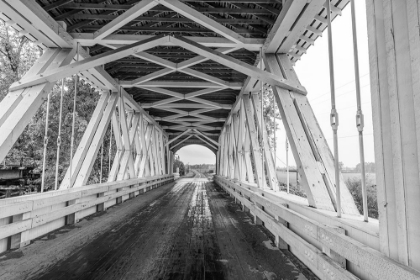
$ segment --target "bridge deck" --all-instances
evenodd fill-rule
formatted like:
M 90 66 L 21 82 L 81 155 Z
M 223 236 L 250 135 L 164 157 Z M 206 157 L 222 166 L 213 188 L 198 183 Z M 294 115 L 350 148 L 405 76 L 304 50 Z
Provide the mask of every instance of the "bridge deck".
M 0 256 L 0 279 L 195 279 L 311 279 L 315 277 L 296 259 L 288 252 L 274 248 L 262 227 L 253 225 L 251 217 L 247 213 L 240 211 L 240 207 L 218 187 L 204 179 L 193 178 L 180 180 L 177 184 L 169 184 L 112 208 L 108 210 L 106 215 L 99 215 L 83 220 L 75 226 L 63 228 L 37 240 L 32 245 Z

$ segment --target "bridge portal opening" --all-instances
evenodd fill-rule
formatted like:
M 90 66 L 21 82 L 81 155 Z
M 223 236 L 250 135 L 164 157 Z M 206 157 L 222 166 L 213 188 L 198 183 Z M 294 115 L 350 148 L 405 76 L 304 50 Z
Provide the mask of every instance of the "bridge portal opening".
M 184 169 L 186 176 L 192 170 L 190 169 L 196 170 L 201 173 L 209 173 L 211 174 L 216 172 L 216 154 L 206 146 L 199 144 L 189 144 L 191 145 L 186 145 L 174 152 L 175 157 L 178 161 L 184 165 Z

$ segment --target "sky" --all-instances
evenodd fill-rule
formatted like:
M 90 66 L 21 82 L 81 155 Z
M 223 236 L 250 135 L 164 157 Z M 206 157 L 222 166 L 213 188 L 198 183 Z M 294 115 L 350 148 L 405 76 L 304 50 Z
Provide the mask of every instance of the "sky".
M 332 26 L 336 93 L 336 101 L 339 118 L 338 138 L 339 146 L 339 160 L 343 162 L 345 166 L 353 167 L 360 162 L 358 141 L 356 125 L 356 101 L 351 20 L 351 10 L 349 4 L 344 10 L 341 17 L 337 17 Z M 315 43 L 295 66 L 296 71 L 301 83 L 307 90 L 307 96 L 329 145 L 333 151 L 333 145 L 332 130 L 330 124 L 330 114 L 331 108 L 328 57 L 328 36 L 326 30 L 322 37 L 318 38 Z M 365 162 L 374 162 L 373 135 L 370 90 L 368 48 L 365 1 L 356 1 L 356 17 L 358 36 L 359 61 L 361 86 L 361 99 L 365 122 L 364 136 Z M 205 163 L 215 163 L 215 155 L 207 148 L 197 145 L 191 145 L 183 148 L 177 152 L 183 162 L 192 164 Z M 276 136 L 277 143 L 276 158 L 276 166 L 285 168 L 286 156 L 285 146 L 286 138 L 284 128 L 280 120 L 277 120 L 279 127 Z M 289 165 L 295 165 L 292 153 L 289 148 Z

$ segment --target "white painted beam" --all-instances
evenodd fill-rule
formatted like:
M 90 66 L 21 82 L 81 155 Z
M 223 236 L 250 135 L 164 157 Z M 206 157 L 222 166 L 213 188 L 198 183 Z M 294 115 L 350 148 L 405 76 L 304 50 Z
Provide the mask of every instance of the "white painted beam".
M 205 56 L 225 66 L 233 69 L 246 75 L 251 76 L 257 79 L 273 85 L 299 93 L 306 94 L 306 91 L 304 87 L 298 84 L 291 82 L 280 77 L 264 71 L 254 66 L 250 65 L 232 57 L 223 54 L 217 53 L 211 49 L 198 44 L 182 37 L 178 36 L 170 37 L 170 41 L 177 45 L 201 55 Z
M 54 82 L 58 80 L 83 71 L 108 63 L 144 50 L 149 49 L 161 44 L 161 42 L 168 40 L 168 37 L 162 36 L 158 36 L 145 41 L 138 42 L 128 46 L 115 50 L 110 51 L 97 56 L 88 58 L 70 65 L 64 66 L 54 70 L 45 72 L 41 75 L 37 75 L 33 77 L 22 80 L 13 84 L 10 88 L 12 91 L 36 85 L 47 82 Z
M 207 28 L 236 43 L 243 44 L 245 38 L 231 30 L 214 20 L 208 17 L 187 5 L 177 0 L 156 0 L 157 2 L 186 17 Z
M 219 146 L 219 143 L 216 141 L 215 141 L 199 131 L 200 130 L 194 129 L 192 130 L 194 131 L 198 134 L 202 136 L 206 139 L 212 143 L 217 146 Z
M 118 45 L 127 45 L 153 37 L 153 35 L 143 35 L 121 34 L 113 34 L 106 37 L 98 41 L 95 41 L 92 33 L 69 33 L 74 39 L 74 43 L 79 42 L 83 46 L 92 46 L 96 44 L 107 45 L 111 44 Z M 261 38 L 245 38 L 244 42 L 241 44 L 236 43 L 228 39 L 220 37 L 208 37 L 188 36 L 184 36 L 188 39 L 195 42 L 208 47 L 215 48 L 245 48 L 251 51 L 259 51 L 262 46 L 263 46 L 265 39 Z M 168 41 L 162 45 L 171 45 Z
M 124 82 L 120 84 L 125 88 L 135 87 L 146 88 L 151 88 L 155 87 L 166 88 L 216 88 L 220 89 L 227 88 L 210 82 L 199 82 L 181 81 L 177 80 L 173 81 L 169 81 L 167 80 L 165 81 L 150 81 L 143 83 L 140 85 L 133 85 L 129 82 Z M 243 84 L 240 82 L 231 82 L 233 83 L 229 83 L 229 87 L 233 89 L 241 89 Z
M 93 35 L 95 40 L 99 40 L 111 34 L 118 29 L 128 23 L 157 5 L 158 3 L 153 0 L 142 0 L 110 22 L 96 31 Z

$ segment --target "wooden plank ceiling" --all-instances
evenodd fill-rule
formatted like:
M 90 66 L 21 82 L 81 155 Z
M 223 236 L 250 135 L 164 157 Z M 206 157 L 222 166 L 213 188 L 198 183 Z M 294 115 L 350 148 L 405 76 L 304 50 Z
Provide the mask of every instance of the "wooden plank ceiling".
M 213 0 L 183 0 L 178 2 L 192 10 L 184 12 L 169 5 L 162 5 L 160 1 L 152 2 L 141 15 L 135 14 L 132 20 L 124 24 L 100 40 L 91 40 L 99 33 L 103 31 L 103 27 L 109 25 L 141 1 L 138 0 L 37 0 L 38 4 L 57 21 L 64 21 L 68 32 L 84 46 L 89 48 L 90 55 L 95 56 L 148 36 L 163 35 L 185 36 L 191 40 L 205 45 L 250 65 L 255 64 L 259 51 L 273 26 L 286 5 L 284 0 L 231 0 L 227 1 Z M 198 58 L 197 54 L 178 46 L 167 45 L 155 47 L 135 56 L 131 56 L 108 63 L 104 67 L 107 72 L 121 83 L 132 97 L 153 116 L 173 139 L 186 130 L 197 129 L 211 139 L 217 141 L 222 127 L 247 77 L 246 75 L 211 60 L 203 59 L 196 63 L 188 64 Z M 191 16 L 191 11 L 214 21 L 244 38 L 250 44 L 240 48 L 222 44 L 229 41 L 213 28 L 200 23 Z M 296 38 L 297 42 L 289 52 L 292 61 L 296 61 L 322 32 L 327 25 L 320 20 L 313 19 L 311 24 L 313 31 L 303 32 L 307 40 Z M 191 144 L 202 144 L 214 150 L 207 142 L 194 135 L 175 149 Z M 199 134 L 192 130 L 173 142 L 172 146 L 193 134 Z M 333 1 L 337 10 L 341 10 L 348 1 Z M 178 69 L 182 63 L 192 65 L 182 69 Z M 320 19 L 325 12 L 322 8 L 317 15 Z M 308 4 L 302 8 L 300 14 L 305 12 Z

